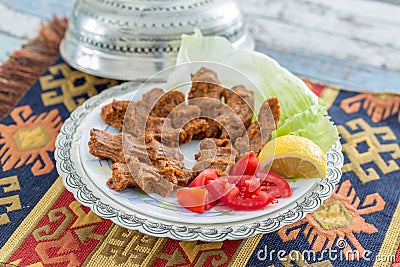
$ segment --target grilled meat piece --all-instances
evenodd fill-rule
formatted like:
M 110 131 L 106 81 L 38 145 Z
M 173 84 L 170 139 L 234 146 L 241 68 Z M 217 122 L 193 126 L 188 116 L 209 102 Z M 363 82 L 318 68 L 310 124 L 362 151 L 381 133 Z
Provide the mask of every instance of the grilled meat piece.
M 102 117 L 106 123 L 110 124 L 119 130 L 123 130 L 129 133 L 132 133 L 136 136 L 150 135 L 153 136 L 159 140 L 162 140 L 163 144 L 170 146 L 175 146 L 179 145 L 179 140 L 186 140 L 186 135 L 183 129 L 176 129 L 172 127 L 170 118 L 155 117 L 151 116 L 145 119 L 144 113 L 148 112 L 148 105 L 143 101 L 134 102 L 126 101 L 118 101 L 114 100 L 111 104 L 107 105 L 102 108 Z M 129 104 L 130 104 L 129 110 L 131 110 L 129 117 L 125 123 L 125 127 L 123 127 L 124 123 L 125 113 Z M 136 114 L 140 112 L 144 112 L 137 116 Z
M 257 155 L 259 153 L 266 143 L 270 140 L 272 131 L 275 130 L 280 118 L 280 108 L 279 103 L 277 98 L 270 98 L 265 101 L 262 105 L 258 117 L 259 121 L 252 122 L 250 126 L 247 130 L 246 135 L 238 138 L 235 142 L 235 147 L 239 152 L 240 155 L 246 154 L 250 151 L 254 151 Z
M 194 177 L 193 172 L 185 168 L 182 163 L 183 157 L 178 149 L 165 146 L 151 137 L 147 140 L 143 138 L 135 138 L 130 135 L 112 134 L 99 130 L 91 129 L 91 138 L 89 142 L 90 153 L 95 156 L 103 158 L 109 158 L 115 162 L 112 167 L 112 177 L 107 181 L 107 185 L 112 189 L 118 191 L 122 190 L 127 187 L 138 187 L 148 193 L 154 192 L 164 196 L 169 195 L 172 191 L 174 185 L 178 185 L 187 186 Z M 124 140 L 125 148 L 124 152 L 122 145 L 123 138 L 128 138 Z
M 182 128 L 186 135 L 184 140 L 183 138 L 180 143 L 186 143 L 192 140 L 200 140 L 207 136 L 212 135 L 211 131 L 210 126 L 207 120 L 201 117 L 202 110 L 196 105 L 191 105 L 181 104 L 175 109 L 171 112 L 169 116 L 172 121 L 172 126 L 175 128 Z
M 188 169 L 184 169 L 183 174 L 182 176 L 175 177 L 177 178 L 178 186 L 189 186 L 190 183 L 197 177 L 198 173 Z
M 213 159 L 211 160 L 205 160 L 199 161 L 194 164 L 192 169 L 193 171 L 198 173 L 208 168 L 214 169 L 218 170 L 219 174 L 222 175 L 228 175 L 230 171 L 230 170 L 234 164 L 234 162 L 225 160 L 223 159 Z
M 206 138 L 201 141 L 199 147 L 200 148 L 199 153 L 195 154 L 195 159 L 200 160 L 209 160 L 215 158 L 219 158 L 228 160 L 235 162 L 235 158 L 237 157 L 238 153 L 234 147 L 229 139 L 224 139 Z
M 141 163 L 136 157 L 128 156 L 127 159 L 127 163 L 123 163 L 117 162 L 112 165 L 112 177 L 107 180 L 107 185 L 112 189 L 116 191 L 120 191 L 128 187 L 139 188 L 146 192 L 154 192 L 167 197 L 172 191 L 174 185 L 187 186 L 195 177 L 193 172 L 185 168 L 178 162 L 171 160 L 161 160 L 157 161 L 152 164 Z M 150 185 L 154 190 L 152 191 L 149 187 Z M 158 186 L 153 186 L 155 182 Z M 140 187 L 142 186 L 147 186 L 144 188 Z
M 149 117 L 146 124 L 146 129 L 145 135 L 148 137 L 152 137 L 164 145 L 171 147 L 177 147 L 181 143 L 181 140 L 185 140 L 187 135 L 184 129 L 177 129 L 172 126 L 171 119 L 167 118 L 157 117 Z
M 195 140 L 201 140 L 205 138 L 215 138 L 220 137 L 221 133 L 221 126 L 216 120 L 208 118 L 205 118 L 206 121 L 208 125 L 208 131 L 205 132 L 199 136 L 196 136 Z
M 253 113 L 254 101 L 254 93 L 253 91 L 246 88 L 245 86 L 241 85 L 236 85 L 229 90 L 225 90 L 223 95 L 225 99 L 225 103 L 229 106 L 231 106 L 231 104 L 243 102 L 248 105 L 251 109 L 247 109 L 250 114 Z
M 146 133 L 145 132 L 146 122 L 149 116 L 150 111 L 150 107 L 148 103 L 142 100 L 141 101 L 133 102 L 129 105 L 126 111 L 125 116 L 123 123 L 123 129 L 121 129 L 125 132 L 130 133 L 137 137 L 142 136 Z
M 178 148 L 169 147 L 162 144 L 150 136 L 146 138 L 135 138 L 131 135 L 111 134 L 101 130 L 92 129 L 90 132 L 90 139 L 88 143 L 89 147 L 89 153 L 94 156 L 105 159 L 110 159 L 114 162 L 125 162 L 125 156 L 133 156 L 138 158 L 141 162 L 148 163 L 152 161 L 169 158 L 180 161 L 183 161 L 183 156 Z
M 167 160 L 159 160 L 152 163 L 153 167 L 155 167 L 156 168 L 158 173 L 162 175 L 165 179 L 169 181 L 175 185 L 184 186 L 188 186 L 191 181 L 195 178 L 194 174 L 191 170 L 187 169 L 181 161 L 171 160 L 173 159 L 169 159 Z
M 254 91 L 246 89 L 243 85 L 239 85 L 234 87 L 230 90 L 225 90 L 223 94 L 225 100 L 225 104 L 233 110 L 240 118 L 243 123 L 245 128 L 248 128 L 251 122 L 253 114 L 254 104 Z
M 219 170 L 220 174 L 228 174 L 230 169 L 235 163 L 238 153 L 236 149 L 232 145 L 229 139 L 221 139 L 205 138 L 200 144 L 200 151 L 195 155 L 195 159 L 199 161 L 194 164 L 192 169 L 197 172 L 201 171 L 207 168 L 213 168 Z
M 180 143 L 187 143 L 191 141 L 192 140 L 202 140 L 201 136 L 203 136 L 209 132 L 209 125 L 205 119 L 203 119 L 197 118 L 190 121 L 183 127 L 183 131 L 184 131 L 186 135 L 184 140 Z
M 112 165 L 112 177 L 107 180 L 107 185 L 112 189 L 116 191 L 121 191 L 126 188 L 129 187 L 139 188 L 139 186 L 131 175 L 131 173 L 128 167 L 125 163 L 124 163 L 117 162 Z
M 143 123 L 148 115 L 150 110 L 150 106 L 144 101 L 139 101 L 135 102 L 123 100 L 113 100 L 113 102 L 109 104 L 102 107 L 101 118 L 107 123 L 111 125 L 119 130 L 124 130 L 132 133 L 136 136 L 143 135 L 144 124 Z M 124 123 L 125 118 L 128 118 L 126 122 Z M 127 111 L 129 112 L 127 116 Z
M 203 67 L 192 76 L 191 74 L 192 86 L 188 95 L 189 103 L 191 105 L 195 105 L 199 107 L 201 111 L 201 116 L 206 119 L 207 123 L 209 124 L 208 131 L 195 138 L 199 139 L 213 137 L 218 137 L 221 133 L 219 124 L 215 121 L 216 117 L 220 115 L 220 110 L 223 105 L 220 100 L 225 90 L 225 88 L 221 86 L 216 73 L 213 71 Z
M 254 95 L 253 91 L 247 89 L 243 86 L 235 86 L 230 90 L 226 90 L 221 85 L 218 89 L 212 84 L 202 83 L 197 84 L 196 79 L 208 81 L 209 80 L 214 83 L 219 83 L 215 73 L 203 68 L 192 77 L 193 84 L 191 90 L 192 94 L 189 93 L 189 104 L 198 106 L 201 111 L 201 116 L 207 119 L 210 131 L 208 133 L 201 135 L 202 138 L 217 137 L 224 139 L 229 138 L 233 141 L 237 138 L 243 135 L 249 125 L 250 125 L 253 113 L 254 103 Z M 220 100 L 223 95 L 225 99 L 226 106 L 223 105 Z
M 232 144 L 229 139 L 222 139 L 210 138 L 206 138 L 201 141 L 199 145 L 200 150 L 207 149 L 213 149 L 216 147 L 231 147 L 232 145 Z
M 172 161 L 166 160 L 158 160 L 154 162 L 153 162 L 149 165 L 153 166 L 160 175 L 162 175 L 163 179 L 165 179 L 175 185 L 179 184 L 178 183 L 177 177 L 179 177 L 183 176 L 183 172 L 180 167 L 179 167 L 177 162 L 170 160 Z
M 263 143 L 261 139 L 261 133 L 258 120 L 254 122 L 252 122 L 246 132 L 246 134 L 241 137 L 237 138 L 234 144 L 235 147 L 239 153 L 240 156 L 244 155 L 251 151 L 256 152 L 256 154 L 259 154 L 255 151 L 258 151 L 261 144 Z
M 122 135 L 116 135 L 108 133 L 104 131 L 95 129 L 90 129 L 90 139 L 88 143 L 89 153 L 94 156 L 103 159 L 110 159 L 114 162 L 124 162 L 125 160 L 123 153 L 122 140 Z
M 170 130 L 171 127 L 174 131 L 176 129 L 172 128 L 171 121 L 170 119 L 161 117 L 157 117 L 149 116 L 146 122 L 145 129 L 145 135 L 147 136 L 151 135 L 160 134 L 166 130 Z
M 250 124 L 252 119 L 253 114 L 254 102 L 254 95 L 253 91 L 246 89 L 244 86 L 240 85 L 234 87 L 230 90 L 224 90 L 224 96 L 226 105 L 220 111 L 221 115 L 220 115 L 215 119 L 220 123 L 221 135 L 218 137 L 224 139 L 229 138 L 233 142 L 239 137 L 243 136 Z
M 180 148 L 173 147 L 169 147 L 165 145 L 164 145 L 155 139 L 151 137 L 146 136 L 146 144 L 145 144 L 148 156 L 151 162 L 155 162 L 153 161 L 168 159 L 173 160 L 182 161 L 184 158 L 182 154 L 179 149 Z M 135 156 L 128 147 L 126 153 L 130 153 L 128 154 L 131 155 Z M 128 144 L 129 146 L 130 140 L 131 139 L 127 139 Z
M 205 160 L 222 159 L 229 161 L 235 162 L 236 157 L 238 153 L 237 152 L 233 147 L 217 147 L 214 149 L 207 149 L 201 150 L 195 155 L 195 159 L 199 161 Z
M 182 104 L 178 106 L 169 114 L 169 118 L 171 119 L 172 126 L 175 128 L 181 128 L 190 121 L 199 118 L 201 115 L 201 111 L 199 107 L 195 105 L 190 105 Z
M 217 74 L 213 71 L 204 67 L 203 67 L 193 75 L 191 75 L 192 85 L 188 95 L 188 99 L 191 99 L 201 97 L 205 97 L 220 100 L 223 92 L 225 89 L 220 84 Z
M 279 122 L 280 116 L 280 108 L 279 103 L 277 98 L 268 98 L 267 101 L 263 103 L 260 109 L 260 111 L 258 115 L 258 120 L 262 134 L 263 140 L 269 141 L 271 132 L 275 130 Z
M 201 133 L 194 139 L 199 140 L 206 138 L 215 138 L 220 136 L 221 132 L 221 128 L 220 124 L 215 120 L 221 113 L 221 111 L 224 106 L 222 102 L 218 100 L 211 98 L 203 97 L 194 98 L 189 100 L 189 104 L 196 106 L 201 110 L 201 118 L 205 119 L 208 125 L 208 131 Z
M 201 111 L 201 117 L 207 118 L 214 119 L 220 115 L 221 114 L 221 110 L 224 106 L 224 105 L 220 100 L 212 99 L 214 98 L 201 97 L 197 97 L 199 98 L 194 98 L 189 100 L 189 105 L 194 105 L 198 107 Z
M 153 88 L 153 89 L 143 94 L 142 99 L 146 102 L 152 107 L 163 94 L 165 93 L 163 89 L 157 88 Z
M 178 91 L 169 91 L 161 96 L 155 103 L 152 107 L 150 115 L 152 116 L 159 117 L 167 117 L 178 105 L 182 104 L 185 100 L 185 96 L 182 92 Z
M 218 122 L 221 133 L 220 132 L 219 138 L 224 139 L 229 139 L 233 142 L 239 137 L 243 136 L 245 134 L 246 130 L 246 129 L 239 115 L 232 111 L 233 110 L 226 106 L 222 109 L 225 111 L 224 113 L 216 118 L 216 122 Z
M 103 120 L 107 123 L 111 125 L 119 130 L 122 130 L 126 110 L 131 102 L 131 101 L 118 100 L 113 100 L 113 102 L 109 104 L 102 107 L 101 116 Z
M 158 173 L 156 168 L 148 164 L 140 162 L 134 157 L 127 157 L 127 162 L 126 164 L 131 172 L 131 175 L 137 183 L 139 187 L 145 192 L 149 194 L 152 193 L 156 193 L 161 195 L 165 197 L 170 195 L 174 188 L 174 184 L 165 179 L 162 174 Z
M 272 129 L 276 129 L 280 119 L 280 108 L 278 99 L 274 97 L 275 98 L 271 98 L 267 99 L 266 103 L 264 102 L 261 107 L 258 116 L 258 121 L 260 122 L 261 128 Z
M 143 100 L 135 102 L 123 100 L 115 100 L 110 104 L 103 107 L 102 110 L 101 115 L 104 121 L 118 129 L 134 134 L 136 136 L 142 136 L 144 133 L 145 120 L 150 116 L 157 117 L 167 117 L 168 115 L 175 107 L 184 102 L 184 94 L 178 91 L 171 91 L 164 94 L 163 89 L 155 88 L 143 95 Z

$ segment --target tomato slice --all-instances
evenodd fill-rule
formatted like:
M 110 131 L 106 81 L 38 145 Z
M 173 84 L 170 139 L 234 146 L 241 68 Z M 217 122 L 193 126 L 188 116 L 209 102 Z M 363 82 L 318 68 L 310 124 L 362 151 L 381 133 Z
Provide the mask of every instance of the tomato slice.
M 185 208 L 193 212 L 202 214 L 204 212 L 205 208 L 206 201 L 207 195 L 208 193 L 206 189 L 198 188 L 196 187 L 192 188 L 188 187 L 178 188 L 176 195 L 177 194 L 178 203 L 184 207 Z
M 193 180 L 189 186 L 192 187 L 198 187 L 203 186 L 210 183 L 210 181 L 214 180 L 215 178 L 219 177 L 218 171 L 214 169 L 205 169 Z
M 252 193 L 242 192 L 236 187 L 235 187 L 227 194 L 220 200 L 228 206 L 236 210 L 257 210 L 261 209 L 265 207 L 274 201 L 273 197 L 264 191 L 258 190 Z
M 204 189 L 207 189 L 209 183 L 216 179 L 219 175 L 217 170 L 213 169 L 205 169 L 193 180 L 189 186 L 190 187 L 200 187 Z M 213 207 L 218 204 L 219 201 L 210 194 L 207 194 L 205 204 L 205 210 L 209 210 Z
M 261 184 L 259 178 L 251 175 L 244 175 L 242 176 L 227 176 L 228 181 L 238 187 L 240 191 L 245 191 L 252 192 L 259 188 Z
M 258 167 L 259 163 L 259 162 L 254 152 L 250 152 L 250 153 L 242 157 L 232 168 L 230 172 L 231 177 L 232 176 L 245 175 L 254 175 Z
M 266 192 L 270 194 L 272 196 L 276 198 L 282 198 L 291 197 L 292 195 L 292 190 L 288 182 L 284 178 L 277 174 L 272 172 L 267 172 L 269 171 L 258 169 L 255 175 L 255 176 L 259 178 L 261 183 L 261 190 Z
M 208 191 L 210 192 L 214 199 L 220 199 L 222 198 L 230 192 L 235 186 L 235 185 L 229 182 L 227 178 L 229 176 L 223 176 L 216 179 L 207 186 Z
M 259 180 L 259 179 L 249 175 L 246 176 L 237 176 L 219 177 L 209 184 L 209 190 L 213 195 L 221 200 L 225 204 L 233 209 L 238 210 L 256 210 L 261 209 L 265 207 L 274 201 L 274 198 L 266 192 L 260 190 L 260 188 L 258 185 L 257 189 L 251 192 L 248 190 L 253 182 Z M 232 182 L 237 182 L 235 186 Z

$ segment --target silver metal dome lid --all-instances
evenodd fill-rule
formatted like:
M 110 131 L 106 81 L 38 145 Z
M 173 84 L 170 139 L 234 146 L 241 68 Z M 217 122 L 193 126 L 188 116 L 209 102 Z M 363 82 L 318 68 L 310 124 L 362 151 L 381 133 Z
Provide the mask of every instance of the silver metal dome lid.
M 60 47 L 61 55 L 67 63 L 80 70 L 97 76 L 125 80 L 144 80 L 155 73 L 167 67 L 174 65 L 180 44 L 181 34 L 185 33 L 191 34 L 196 26 L 205 35 L 217 35 L 226 37 L 235 47 L 254 49 L 254 43 L 247 31 L 243 17 L 238 4 L 233 0 L 122 0 L 118 1 L 104 0 L 77 0 L 74 7 L 64 39 Z

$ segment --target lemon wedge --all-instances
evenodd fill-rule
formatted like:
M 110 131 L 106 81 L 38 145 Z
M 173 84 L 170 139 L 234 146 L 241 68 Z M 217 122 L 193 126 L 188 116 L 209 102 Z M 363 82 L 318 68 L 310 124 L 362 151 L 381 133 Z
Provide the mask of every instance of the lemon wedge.
M 289 135 L 284 136 L 278 137 L 268 142 L 263 148 L 259 154 L 258 158 L 260 163 L 260 168 L 267 169 L 280 175 L 286 178 L 326 178 L 326 158 L 325 154 L 320 147 L 310 140 L 304 137 Z

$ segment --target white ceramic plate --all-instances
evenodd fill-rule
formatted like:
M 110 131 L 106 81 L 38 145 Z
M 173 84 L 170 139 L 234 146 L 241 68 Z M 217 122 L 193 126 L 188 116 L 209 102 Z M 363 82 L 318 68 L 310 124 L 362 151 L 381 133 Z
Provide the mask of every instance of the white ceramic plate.
M 203 214 L 195 214 L 179 206 L 173 193 L 169 198 L 163 198 L 147 195 L 135 189 L 126 189 L 118 193 L 108 188 L 105 183 L 111 175 L 111 162 L 97 159 L 89 154 L 87 145 L 90 129 L 95 128 L 113 132 L 118 132 L 103 122 L 100 116 L 100 110 L 102 106 L 109 103 L 114 99 L 129 99 L 138 100 L 144 92 L 156 86 L 163 88 L 162 84 L 148 85 L 136 93 L 139 84 L 133 83 L 126 83 L 106 90 L 98 95 L 91 98 L 71 114 L 70 118 L 66 120 L 57 139 L 55 155 L 58 170 L 67 189 L 73 193 L 76 199 L 84 205 L 89 207 L 97 214 L 127 228 L 138 230 L 143 233 L 161 237 L 167 237 L 182 240 L 220 241 L 228 239 L 240 239 L 250 237 L 257 234 L 273 232 L 284 226 L 298 221 L 306 215 L 316 209 L 333 193 L 334 187 L 340 180 L 343 157 L 339 140 L 327 154 L 328 162 L 328 170 L 326 179 L 300 179 L 291 183 L 294 195 L 290 198 L 282 199 L 276 204 L 270 205 L 263 210 L 247 212 L 241 211 L 234 211 L 223 205 L 219 205 Z M 186 159 L 192 159 L 194 154 L 198 151 L 197 143 L 192 142 L 181 148 Z

